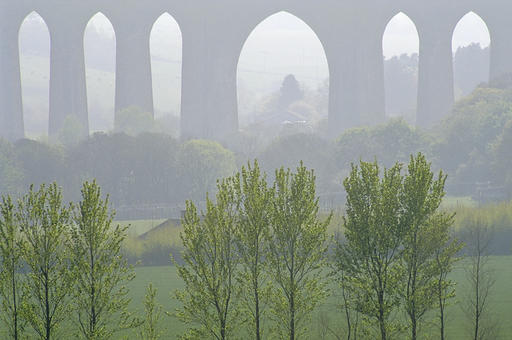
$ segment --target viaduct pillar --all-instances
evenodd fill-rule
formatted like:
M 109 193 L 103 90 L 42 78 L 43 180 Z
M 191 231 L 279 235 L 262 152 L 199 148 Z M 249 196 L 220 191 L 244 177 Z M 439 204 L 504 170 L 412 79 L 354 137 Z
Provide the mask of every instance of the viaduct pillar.
M 490 31 L 491 42 L 490 51 L 490 80 L 497 78 L 506 74 L 511 74 L 512 72 L 512 25 L 510 21 L 511 12 L 499 14 L 494 12 L 486 21 Z
M 354 32 L 344 35 L 340 41 L 330 42 L 326 48 L 326 53 L 329 65 L 330 81 L 329 106 L 329 136 L 334 139 L 347 129 L 364 125 L 373 125 L 383 122 L 385 117 L 385 103 L 384 76 L 381 33 L 377 30 L 367 29 Z
M 183 43 L 182 88 L 181 117 L 181 138 L 203 138 L 221 140 L 238 131 L 237 96 L 237 71 L 238 53 L 236 49 L 236 44 L 223 44 L 213 38 L 216 34 L 192 27 L 182 26 Z
M 20 65 L 18 35 L 21 22 L 15 18 L 9 18 L 8 10 L 6 15 L 2 15 L 0 21 L 0 136 L 8 140 L 13 141 L 24 137 L 24 128 L 21 89 Z
M 436 123 L 442 120 L 451 110 L 454 103 L 454 88 L 453 67 L 452 44 L 452 28 L 450 24 L 445 24 L 437 21 L 435 16 L 429 24 L 418 27 L 420 45 L 419 50 L 419 68 L 417 112 L 417 126 L 425 128 L 431 127 Z
M 116 24 L 116 81 L 115 110 L 116 116 L 119 111 L 131 106 L 134 106 L 152 114 L 153 115 L 154 110 L 153 103 L 152 78 L 150 50 L 150 41 L 151 25 L 146 23 L 135 20 L 127 20 Z
M 68 116 L 74 116 L 81 125 L 81 129 L 80 133 L 81 137 L 88 136 L 89 130 L 85 74 L 84 52 L 83 43 L 83 27 L 76 24 L 67 23 L 50 27 L 51 42 L 50 71 L 50 105 L 49 128 L 49 136 L 56 136 L 63 127 Z

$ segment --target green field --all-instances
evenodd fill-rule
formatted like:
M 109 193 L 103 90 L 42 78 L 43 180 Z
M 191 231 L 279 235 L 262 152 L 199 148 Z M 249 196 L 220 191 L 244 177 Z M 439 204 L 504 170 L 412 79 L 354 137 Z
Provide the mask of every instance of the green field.
M 160 267 L 141 267 L 136 269 L 137 277 L 130 285 L 130 289 L 132 297 L 132 311 L 141 310 L 146 285 L 151 281 L 158 290 L 158 299 L 167 311 L 173 311 L 177 306 L 177 302 L 171 296 L 172 291 L 182 286 L 174 267 L 170 266 Z M 497 339 L 509 339 L 512 332 L 512 295 L 510 291 L 512 280 L 512 256 L 505 256 L 501 257 L 493 257 L 490 262 L 496 276 L 496 283 L 492 300 L 492 308 L 493 320 L 498 320 L 500 325 L 500 335 Z M 463 308 L 465 307 L 463 301 L 467 293 L 467 286 L 465 282 L 464 262 L 460 262 L 458 267 L 453 274 L 453 278 L 458 282 L 457 289 L 457 298 L 452 301 L 453 304 L 448 311 L 448 320 L 447 339 L 469 339 L 468 331 L 469 327 Z M 336 298 L 332 297 L 316 312 L 310 328 L 311 332 L 310 339 L 321 339 L 318 319 L 320 315 L 328 315 L 330 323 L 335 326 L 343 323 L 342 315 L 336 311 Z M 175 339 L 184 329 L 183 325 L 173 317 L 164 316 L 161 325 L 166 330 L 163 339 Z M 334 339 L 334 337 L 327 337 L 324 339 Z M 321 313 L 322 309 L 328 313 Z
M 162 266 L 158 267 L 136 267 L 137 277 L 130 285 L 132 297 L 132 311 L 141 310 L 145 287 L 149 282 L 153 282 L 158 291 L 159 301 L 167 311 L 173 312 L 177 306 L 177 301 L 172 298 L 172 292 L 176 289 L 182 287 L 181 281 L 176 275 L 175 268 L 171 266 Z M 491 308 L 492 320 L 497 320 L 500 327 L 500 335 L 497 339 L 510 339 L 512 332 L 512 296 L 509 291 L 512 286 L 512 256 L 497 256 L 491 258 L 491 264 L 496 280 Z M 468 306 L 464 303 L 468 294 L 468 289 L 464 267 L 469 262 L 460 261 L 453 273 L 452 277 L 457 283 L 457 297 L 452 300 L 448 313 L 447 339 L 468 339 L 470 326 L 464 309 Z M 320 317 L 329 319 L 329 323 L 338 327 L 343 324 L 343 317 L 336 307 L 337 299 L 334 294 L 316 312 L 310 327 L 311 332 L 310 339 L 323 339 L 320 335 Z M 175 339 L 184 329 L 184 325 L 174 318 L 165 315 L 160 326 L 165 330 L 164 339 Z M 492 224 L 509 225 L 507 217 L 501 217 L 502 213 L 508 212 L 508 206 L 504 207 L 499 206 L 495 207 L 487 207 L 490 214 L 501 222 L 492 221 Z M 130 234 L 137 235 L 161 221 L 130 221 L 131 225 Z M 178 233 L 180 228 L 173 227 L 164 238 L 175 246 L 180 243 Z M 472 207 L 471 199 L 455 199 L 447 203 L 451 207 Z M 429 330 L 432 334 L 437 335 L 437 327 L 434 323 Z M 330 231 L 337 226 L 341 222 L 336 220 L 331 227 Z M 470 212 L 461 210 L 461 217 Z M 334 337 L 328 337 L 325 339 L 334 339 Z
M 140 266 L 135 268 L 136 276 L 134 280 L 129 283 L 131 301 L 130 308 L 131 312 L 141 315 L 143 310 L 143 301 L 146 287 L 151 281 L 158 290 L 157 300 L 167 312 L 174 312 L 178 306 L 178 302 L 173 297 L 173 291 L 183 287 L 181 280 L 177 277 L 175 266 L 146 267 Z M 494 339 L 510 339 L 512 332 L 512 295 L 510 291 L 512 280 L 512 256 L 497 256 L 490 259 L 490 266 L 495 276 L 496 282 L 491 301 L 492 320 L 498 321 L 500 329 L 499 337 Z M 457 297 L 453 299 L 448 311 L 447 336 L 449 340 L 466 339 L 470 338 L 468 333 L 470 326 L 464 312 L 465 305 L 464 301 L 468 293 L 464 268 L 469 263 L 463 260 L 459 262 L 451 277 L 457 282 Z M 333 284 L 332 296 L 315 312 L 309 328 L 311 332 L 307 339 L 336 339 L 332 336 L 322 337 L 320 332 L 321 328 L 320 318 L 326 319 L 333 328 L 339 328 L 343 323 L 343 316 L 337 308 L 336 288 Z M 176 339 L 185 330 L 185 326 L 175 318 L 171 316 L 164 315 L 159 325 L 164 333 L 161 339 Z M 117 334 L 116 339 L 137 339 L 136 331 L 132 330 Z M 431 325 L 430 331 L 433 335 L 426 339 L 437 339 L 437 330 L 436 325 Z M 0 328 L 0 338 L 4 338 L 4 329 Z M 70 334 L 70 329 L 64 329 L 62 334 Z

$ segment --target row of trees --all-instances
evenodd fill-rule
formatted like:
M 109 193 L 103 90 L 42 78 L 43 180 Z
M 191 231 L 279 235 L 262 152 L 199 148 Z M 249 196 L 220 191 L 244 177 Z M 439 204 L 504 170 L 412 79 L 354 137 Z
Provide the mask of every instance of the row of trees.
M 241 172 L 218 183 L 216 200 L 207 199 L 207 209 L 201 218 L 192 202 L 188 202 L 183 231 L 184 265 L 177 265 L 179 276 L 185 281 L 185 289 L 178 292 L 176 297 L 184 304 L 178 316 L 192 326 L 184 338 L 203 338 L 212 336 L 218 339 L 232 338 L 235 329 L 245 326 L 247 336 L 259 339 L 270 335 L 281 338 L 296 339 L 307 333 L 306 322 L 317 305 L 331 293 L 341 292 L 347 327 L 347 339 L 374 338 L 389 339 L 408 331 L 412 340 L 420 337 L 420 326 L 430 316 L 429 311 L 438 310 L 441 339 L 445 336 L 446 302 L 455 295 L 453 282 L 447 278 L 462 246 L 451 234 L 453 215 L 438 210 L 443 197 L 446 176 L 441 172 L 435 177 L 423 154 L 412 157 L 405 174 L 400 163 L 382 172 L 377 164 L 363 162 L 354 167 L 344 183 L 347 194 L 346 214 L 343 220 L 343 233 L 333 240 L 329 239 L 327 231 L 331 216 L 321 219 L 315 188 L 315 174 L 301 164 L 294 173 L 282 168 L 276 171 L 273 185 L 268 184 L 257 163 L 242 168 Z M 336 287 L 328 286 L 328 277 L 336 278 Z M 407 314 L 407 323 L 399 316 L 402 311 Z
M 186 197 L 194 199 L 202 199 L 204 192 L 214 190 L 216 178 L 231 175 L 236 168 L 235 155 L 214 141 L 195 140 L 181 143 L 170 136 L 162 134 L 142 134 L 135 137 L 124 134 L 114 134 L 110 135 L 98 133 L 79 144 L 66 148 L 59 147 L 29 140 L 21 140 L 13 144 L 0 141 L 0 194 L 22 195 L 31 184 L 38 185 L 58 180 L 63 189 L 63 194 L 66 201 L 76 201 L 80 199 L 80 186 L 83 181 L 95 179 L 105 192 L 109 193 L 114 207 L 145 205 L 175 205 L 182 204 Z
M 347 193 L 347 203 L 342 232 L 330 239 L 328 231 L 332 215 L 321 217 L 315 185 L 315 175 L 301 163 L 295 172 L 278 168 L 271 186 L 257 163 L 243 167 L 240 173 L 219 182 L 215 200 L 207 198 L 206 210 L 200 215 L 192 202 L 188 202 L 183 222 L 183 264 L 175 264 L 186 289 L 174 292 L 181 304 L 176 316 L 191 327 L 183 338 L 208 338 L 225 339 L 242 336 L 259 339 L 276 337 L 294 339 L 310 334 L 307 328 L 314 309 L 329 295 L 342 296 L 338 310 L 345 315 L 345 336 L 348 340 L 371 338 L 389 339 L 408 334 L 412 340 L 434 332 L 424 325 L 437 320 L 441 339 L 445 338 L 446 308 L 448 300 L 455 296 L 455 286 L 448 276 L 459 257 L 462 244 L 451 236 L 452 215 L 439 210 L 446 178 L 442 171 L 435 177 L 423 154 L 411 158 L 406 173 L 398 163 L 382 172 L 376 163 L 360 162 L 343 182 Z M 102 199 L 98 184 L 85 182 L 82 188 L 82 198 L 78 204 L 63 204 L 62 192 L 56 184 L 32 189 L 15 203 L 9 196 L 4 197 L 0 205 L 0 288 L 1 318 L 6 337 L 19 340 L 29 336 L 47 340 L 64 335 L 87 339 L 111 338 L 114 333 L 125 328 L 137 328 L 139 338 L 155 340 L 162 335 L 158 327 L 163 311 L 156 301 L 156 291 L 151 285 L 147 288 L 143 319 L 127 312 L 129 293 L 125 285 L 134 278 L 134 272 L 120 253 L 127 229 L 113 225 L 108 199 Z M 474 220 L 469 234 L 471 242 L 466 250 L 471 260 L 467 270 L 471 293 L 466 300 L 468 314 L 472 321 L 475 340 L 495 335 L 496 328 L 489 321 L 489 300 L 494 282 L 488 266 L 489 236 L 483 222 Z M 339 339 L 342 334 L 327 327 Z
M 509 144 L 512 137 L 512 92 L 509 79 L 495 80 L 487 87 L 481 87 L 455 105 L 452 115 L 429 132 L 415 129 L 402 120 L 392 120 L 379 126 L 348 129 L 335 142 L 326 138 L 326 133 L 321 130 L 266 139 L 256 130 L 250 129 L 229 137 L 223 145 L 209 141 L 198 140 L 181 142 L 166 134 L 146 133 L 131 136 L 123 133 L 95 134 L 83 141 L 63 147 L 24 139 L 13 144 L 4 141 L 0 142 L 0 193 L 21 194 L 31 184 L 48 183 L 57 180 L 63 187 L 66 200 L 78 200 L 80 195 L 78 188 L 84 180 L 95 178 L 105 191 L 110 193 L 112 202 L 121 216 L 131 207 L 179 206 L 185 199 L 202 200 L 205 191 L 214 192 L 216 179 L 230 175 L 249 159 L 259 158 L 262 169 L 270 172 L 280 166 L 294 167 L 300 159 L 307 166 L 316 170 L 318 191 L 323 198 L 343 191 L 341 181 L 350 171 L 350 164 L 361 159 L 371 162 L 377 155 L 384 166 L 391 167 L 396 160 L 407 162 L 409 155 L 423 152 L 432 160 L 434 169 L 444 169 L 450 176 L 445 189 L 453 196 L 472 196 L 500 200 L 510 199 L 512 192 L 512 181 Z M 478 189 L 487 191 L 478 196 Z M 343 201 L 337 198 L 336 205 Z M 136 216 L 143 219 L 150 216 Z
M 190 329 L 184 338 L 205 338 L 213 336 L 218 339 L 231 338 L 240 325 L 246 326 L 247 334 L 259 340 L 270 333 L 286 338 L 295 339 L 306 332 L 306 321 L 313 309 L 325 296 L 326 281 L 320 276 L 327 250 L 327 227 L 331 217 L 320 221 L 318 217 L 318 201 L 315 195 L 315 178 L 313 173 L 301 165 L 295 173 L 281 169 L 277 171 L 274 185 L 269 187 L 256 162 L 236 176 L 228 178 L 219 183 L 215 202 L 208 198 L 206 211 L 201 219 L 193 202 L 187 203 L 182 236 L 184 265 L 177 265 L 179 276 L 183 279 L 186 289 L 177 292 L 177 297 L 184 305 L 178 316 L 184 321 L 198 326 Z
M 23 339 L 28 336 L 48 340 L 62 337 L 62 328 L 73 329 L 75 333 L 66 335 L 86 339 L 108 339 L 118 330 L 144 323 L 131 316 L 126 311 L 129 302 L 128 291 L 124 285 L 135 277 L 133 271 L 120 254 L 120 248 L 125 236 L 126 229 L 112 224 L 113 214 L 108 211 L 108 198 L 103 201 L 98 184 L 85 182 L 82 189 L 82 200 L 77 204 L 64 205 L 61 191 L 55 183 L 48 186 L 42 185 L 38 190 L 32 189 L 15 203 L 10 197 L 4 197 L 0 206 L 0 282 L 1 318 L 7 331 L 3 336 L 15 339 Z

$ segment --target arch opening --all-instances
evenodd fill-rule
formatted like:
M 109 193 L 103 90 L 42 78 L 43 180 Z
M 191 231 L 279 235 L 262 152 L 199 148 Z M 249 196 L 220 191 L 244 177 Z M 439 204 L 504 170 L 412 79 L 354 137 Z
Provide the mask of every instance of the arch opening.
M 418 88 L 419 36 L 416 26 L 412 20 L 404 13 L 400 12 L 389 21 L 383 34 L 382 45 L 383 43 L 386 114 L 387 117 L 403 117 L 410 125 L 415 125 L 416 119 L 417 94 Z
M 490 61 L 490 34 L 487 25 L 480 16 L 473 12 L 469 12 L 459 20 L 454 30 L 452 38 L 452 43 L 454 70 L 454 91 L 456 99 L 469 95 L 480 83 L 489 81 Z
M 113 27 L 110 21 L 103 13 L 99 12 L 90 19 L 85 29 L 83 38 L 86 73 L 86 82 L 89 119 L 89 124 L 91 133 L 98 131 L 105 131 L 112 130 L 114 125 L 116 54 L 116 35 Z
M 25 18 L 20 27 L 18 36 L 19 42 L 19 47 L 23 111 L 25 134 L 27 138 L 36 138 L 48 135 L 49 117 L 50 44 L 50 35 L 48 27 L 43 18 L 36 12 L 32 12 Z
M 308 132 L 326 124 L 328 112 L 329 90 L 329 70 L 328 63 L 322 42 L 310 26 L 299 18 L 287 12 L 279 12 L 268 17 L 257 25 L 245 41 L 238 61 L 237 74 L 238 112 L 241 129 L 249 127 L 262 133 L 265 137 L 282 133 Z
M 182 64 L 182 35 L 181 30 L 177 22 L 170 14 L 166 12 L 159 17 L 154 23 L 150 35 L 150 45 L 154 109 L 154 115 L 157 125 L 164 132 L 177 136 L 179 136 L 181 104 L 181 86 Z

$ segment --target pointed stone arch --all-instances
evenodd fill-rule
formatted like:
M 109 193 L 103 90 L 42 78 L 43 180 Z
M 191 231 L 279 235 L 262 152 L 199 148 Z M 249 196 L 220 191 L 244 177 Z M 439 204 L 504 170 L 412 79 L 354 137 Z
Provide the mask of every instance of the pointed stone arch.
M 417 27 L 414 21 L 404 12 L 399 12 L 390 19 L 387 24 L 382 36 L 382 40 L 384 57 L 384 72 L 386 115 L 389 117 L 401 117 L 405 119 L 414 126 L 416 119 L 417 96 L 418 86 L 418 70 L 419 36 Z M 412 44 L 413 46 L 405 49 L 404 46 Z
M 153 91 L 155 119 L 162 119 L 169 124 L 165 128 L 171 128 L 173 131 L 166 131 L 169 133 L 177 134 L 179 129 L 179 120 L 181 109 L 182 67 L 182 53 L 183 44 L 181 28 L 175 17 L 168 12 L 163 12 L 153 23 L 150 34 L 150 46 L 152 77 L 152 85 Z
M 31 137 L 35 137 L 47 134 L 49 123 L 49 100 L 50 78 L 50 51 L 51 37 L 48 25 L 45 19 L 36 11 L 32 11 L 23 20 L 20 25 L 18 32 L 18 43 L 20 63 L 21 87 L 23 115 L 22 124 L 26 136 Z
M 243 94 L 240 90 L 244 83 L 244 77 L 250 77 L 250 75 L 258 74 L 266 76 L 268 79 L 257 86 L 259 91 L 263 91 L 263 88 L 268 88 L 274 91 L 280 86 L 284 78 L 291 73 L 298 77 L 299 82 L 308 82 L 310 88 L 320 87 L 325 83 L 327 94 L 329 91 L 329 86 L 328 82 L 329 74 L 329 63 L 324 43 L 314 28 L 301 18 L 293 13 L 286 11 L 278 11 L 267 16 L 261 20 L 256 25 L 249 27 L 248 33 L 243 41 L 237 54 L 237 85 L 238 107 L 239 113 L 247 113 L 250 103 L 243 104 Z M 279 46 L 270 46 L 269 50 L 259 51 L 261 55 L 253 58 L 260 58 L 260 65 L 256 65 L 257 63 L 246 60 L 249 56 L 245 53 L 254 53 L 256 50 L 257 41 L 253 44 L 253 39 L 258 39 L 258 32 L 265 24 L 270 22 L 279 16 L 286 16 L 288 20 L 288 25 L 304 28 L 309 36 L 308 39 L 312 45 L 310 46 L 309 51 L 305 48 L 297 54 L 293 52 L 288 56 L 289 62 L 285 65 L 281 65 L 280 69 L 286 69 L 282 71 L 273 70 L 270 64 L 272 61 L 270 57 L 278 51 L 284 51 L 286 42 L 279 39 L 280 42 Z M 316 60 L 316 70 L 301 70 L 299 65 L 306 59 L 314 59 Z M 328 95 L 326 95 L 325 112 L 320 113 L 327 115 L 328 107 Z M 268 39 L 263 39 L 264 44 L 268 46 Z M 290 46 L 290 50 L 296 50 L 296 47 Z M 311 49 L 318 52 L 311 53 Z M 292 70 L 300 70 L 299 73 Z M 243 105 L 247 106 L 242 110 Z M 274 33 L 277 28 L 273 28 Z M 266 34 L 262 31 L 262 35 Z M 283 32 L 283 36 L 287 33 Z
M 87 100 L 88 104 L 89 124 L 91 132 L 104 130 L 109 130 L 113 129 L 115 112 L 115 85 L 116 63 L 116 31 L 110 19 L 103 12 L 98 12 L 90 18 L 85 28 L 83 37 L 86 78 Z
M 491 38 L 490 31 L 485 21 L 477 13 L 470 11 L 461 17 L 454 27 L 452 34 L 452 47 L 454 63 L 454 88 L 455 98 L 459 98 L 468 94 L 472 91 L 481 83 L 489 80 L 490 66 L 490 50 Z M 471 32 L 467 29 L 471 27 Z M 474 27 L 478 27 L 477 31 Z

